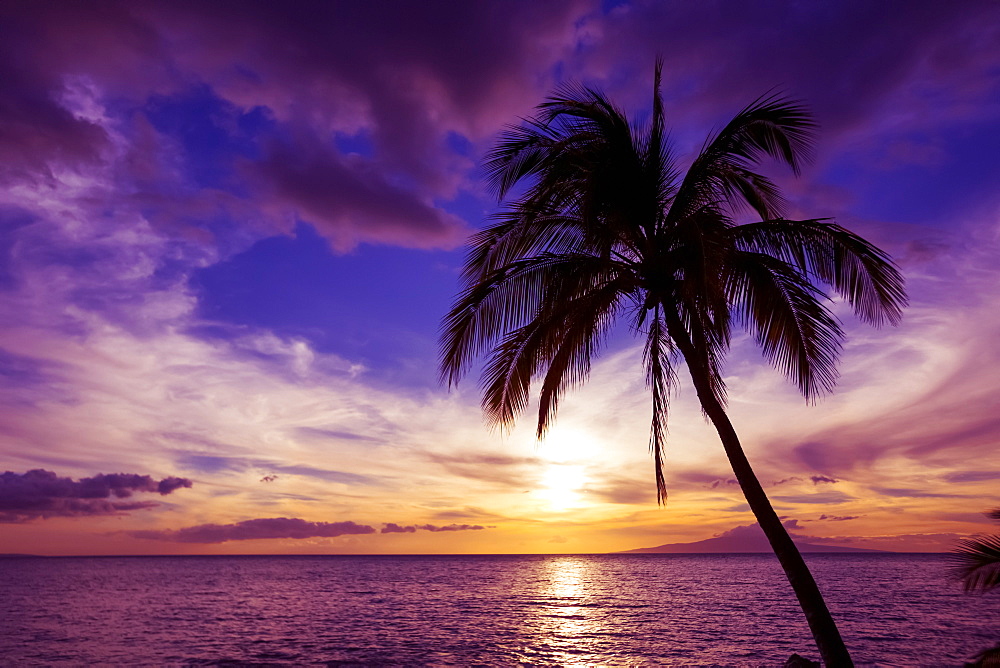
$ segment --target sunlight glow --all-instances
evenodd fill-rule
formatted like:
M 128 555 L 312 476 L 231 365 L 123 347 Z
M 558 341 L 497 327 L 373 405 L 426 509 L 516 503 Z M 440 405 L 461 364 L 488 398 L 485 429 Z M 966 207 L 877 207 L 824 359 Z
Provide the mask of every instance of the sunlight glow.
M 580 463 L 591 460 L 602 451 L 601 444 L 592 436 L 578 429 L 568 428 L 560 426 L 549 433 L 544 439 L 537 442 L 536 448 L 539 456 L 550 462 L 557 463 Z
M 567 464 L 550 464 L 547 471 L 543 475 L 542 480 L 544 487 L 539 493 L 546 501 L 549 507 L 554 510 L 565 510 L 579 505 L 581 500 L 578 492 L 587 480 L 583 466 Z

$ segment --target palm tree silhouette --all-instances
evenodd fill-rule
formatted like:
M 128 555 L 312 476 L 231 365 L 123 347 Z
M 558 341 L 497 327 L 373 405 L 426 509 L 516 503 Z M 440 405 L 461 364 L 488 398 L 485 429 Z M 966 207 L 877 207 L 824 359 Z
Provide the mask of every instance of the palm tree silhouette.
M 828 219 L 785 220 L 784 200 L 775 182 L 753 170 L 766 156 L 785 163 L 797 174 L 810 149 L 815 125 L 802 104 L 771 94 L 751 103 L 710 140 L 683 175 L 667 140 L 660 87 L 662 62 L 656 62 L 652 116 L 646 124 L 634 124 L 600 91 L 577 85 L 564 85 L 537 107 L 536 115 L 506 129 L 485 162 L 489 183 L 505 208 L 488 227 L 472 236 L 462 278 L 464 287 L 441 325 L 441 379 L 452 387 L 483 355 L 482 402 L 489 423 L 508 429 L 528 404 L 531 380 L 541 379 L 536 433 L 540 439 L 552 423 L 563 391 L 585 380 L 613 324 L 624 320 L 645 342 L 643 362 L 652 398 L 651 447 L 659 502 L 667 500 L 663 461 L 668 401 L 681 360 L 686 364 L 705 415 L 714 424 L 748 502 L 793 587 L 825 663 L 851 666 L 850 656 L 812 576 L 757 479 L 725 411 L 726 389 L 722 369 L 734 325 L 751 331 L 767 359 L 792 379 L 809 402 L 833 387 L 843 331 L 825 303 L 824 284 L 847 300 L 861 320 L 876 326 L 899 321 L 906 298 L 901 276 L 886 253 Z M 755 213 L 756 222 L 739 222 Z

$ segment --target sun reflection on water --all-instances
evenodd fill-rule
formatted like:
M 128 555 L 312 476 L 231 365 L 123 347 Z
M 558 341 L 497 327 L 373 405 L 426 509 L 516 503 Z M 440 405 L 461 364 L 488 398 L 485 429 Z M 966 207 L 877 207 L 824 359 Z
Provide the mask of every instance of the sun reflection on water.
M 538 602 L 532 622 L 536 632 L 543 639 L 544 650 L 548 658 L 562 665 L 592 665 L 595 644 L 604 632 L 603 626 L 593 615 L 594 608 L 589 583 L 592 566 L 586 559 L 574 557 L 551 558 L 545 562 L 539 581 Z

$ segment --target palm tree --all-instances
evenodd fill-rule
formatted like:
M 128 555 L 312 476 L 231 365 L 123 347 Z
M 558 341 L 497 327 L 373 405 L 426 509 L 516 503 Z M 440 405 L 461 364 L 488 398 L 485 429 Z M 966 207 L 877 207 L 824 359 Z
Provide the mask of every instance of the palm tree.
M 843 330 L 826 305 L 825 285 L 844 298 L 862 320 L 876 326 L 899 321 L 906 299 L 901 276 L 886 253 L 828 219 L 790 220 L 783 217 L 784 199 L 775 183 L 753 169 L 767 156 L 785 163 L 797 174 L 810 148 L 815 124 L 802 104 L 774 95 L 760 98 L 742 110 L 706 144 L 684 174 L 668 145 L 660 87 L 662 62 L 656 62 L 651 119 L 636 125 L 600 91 L 577 85 L 564 85 L 537 107 L 536 115 L 506 129 L 485 162 L 489 183 L 505 207 L 490 225 L 471 238 L 462 278 L 465 286 L 442 324 L 441 357 L 442 380 L 452 387 L 483 355 L 482 402 L 489 423 L 509 429 L 528 404 L 531 380 L 541 380 L 536 435 L 543 437 L 553 420 L 563 391 L 585 380 L 613 324 L 624 320 L 645 342 L 643 361 L 652 399 L 651 449 L 659 503 L 666 500 L 663 454 L 668 403 L 681 359 L 686 365 L 705 415 L 714 425 L 748 502 L 787 574 L 826 664 L 851 666 L 851 659 L 814 580 L 756 478 L 727 414 L 723 364 L 734 325 L 751 331 L 767 359 L 787 375 L 810 402 L 833 387 Z M 757 222 L 740 222 L 753 214 Z

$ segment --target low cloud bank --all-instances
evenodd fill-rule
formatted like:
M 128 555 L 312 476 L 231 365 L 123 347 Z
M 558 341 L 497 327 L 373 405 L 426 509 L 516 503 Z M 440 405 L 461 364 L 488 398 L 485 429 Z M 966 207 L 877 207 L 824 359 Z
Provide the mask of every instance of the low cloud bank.
M 160 504 L 150 501 L 119 502 L 111 499 L 128 499 L 136 492 L 167 495 L 181 488 L 190 488 L 193 482 L 187 478 L 169 477 L 156 481 L 151 476 L 127 473 L 101 474 L 75 481 L 68 477 L 59 477 L 56 473 L 42 469 L 34 469 L 23 474 L 7 471 L 0 475 L 0 523 L 21 522 L 39 518 L 78 516 L 113 515 L 133 510 L 151 508 Z
M 378 533 L 374 527 L 349 521 L 333 522 L 311 522 L 303 519 L 278 517 L 254 519 L 228 524 L 205 524 L 174 530 L 138 530 L 124 532 L 135 538 L 186 543 L 219 543 L 246 540 L 332 538 L 347 535 L 361 535 Z M 439 526 L 430 524 L 401 526 L 395 523 L 386 523 L 379 533 L 411 533 L 421 530 L 433 532 L 480 530 L 488 528 L 480 525 L 454 524 Z
M 352 521 L 334 522 L 311 522 L 296 518 L 260 518 L 229 524 L 203 524 L 176 530 L 141 530 L 125 532 L 131 536 L 137 538 L 188 543 L 219 543 L 231 541 L 290 538 L 295 539 L 303 539 L 319 537 L 336 537 L 344 535 L 373 534 L 377 530 L 367 525 L 360 525 Z
M 446 532 L 476 530 L 482 530 L 488 527 L 480 525 L 454 524 L 439 526 L 430 524 L 402 526 L 394 523 L 388 523 L 382 528 L 381 533 L 412 533 L 418 530 L 423 530 L 433 532 Z

